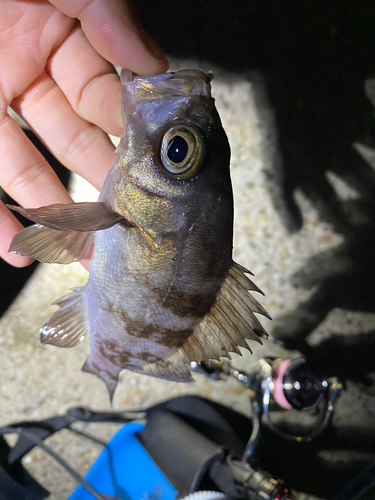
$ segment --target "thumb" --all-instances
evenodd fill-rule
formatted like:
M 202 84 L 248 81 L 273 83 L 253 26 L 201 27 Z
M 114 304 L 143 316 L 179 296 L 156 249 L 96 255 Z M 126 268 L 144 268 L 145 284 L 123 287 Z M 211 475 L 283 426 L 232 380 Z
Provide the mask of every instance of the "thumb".
M 134 7 L 129 0 L 50 0 L 51 3 L 67 16 L 79 19 L 83 30 L 88 39 L 97 52 L 113 64 L 126 68 L 139 75 L 146 76 L 165 72 L 169 66 L 163 52 L 147 32 L 143 29 Z

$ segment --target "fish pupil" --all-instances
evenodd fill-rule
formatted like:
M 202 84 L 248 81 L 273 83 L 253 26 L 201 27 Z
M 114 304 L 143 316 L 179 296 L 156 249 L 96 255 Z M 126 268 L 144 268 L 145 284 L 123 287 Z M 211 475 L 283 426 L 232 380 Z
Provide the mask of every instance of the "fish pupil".
M 177 164 L 183 162 L 188 152 L 188 145 L 186 140 L 180 135 L 176 135 L 170 141 L 168 146 L 167 155 L 170 161 Z

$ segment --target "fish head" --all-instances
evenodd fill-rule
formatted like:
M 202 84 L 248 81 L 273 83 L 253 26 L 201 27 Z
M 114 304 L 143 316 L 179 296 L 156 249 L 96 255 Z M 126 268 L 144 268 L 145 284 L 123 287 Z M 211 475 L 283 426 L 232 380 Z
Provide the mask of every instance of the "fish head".
M 117 149 L 113 175 L 109 175 L 109 181 L 116 194 L 113 208 L 141 229 L 157 244 L 194 224 L 207 227 L 213 221 L 211 214 L 215 213 L 215 225 L 219 218 L 231 241 L 233 214 L 232 192 L 229 172 L 230 148 L 211 94 L 212 75 L 198 70 L 186 70 L 149 77 L 136 77 L 132 81 L 130 72 L 122 70 L 122 98 L 124 121 L 128 124 Z

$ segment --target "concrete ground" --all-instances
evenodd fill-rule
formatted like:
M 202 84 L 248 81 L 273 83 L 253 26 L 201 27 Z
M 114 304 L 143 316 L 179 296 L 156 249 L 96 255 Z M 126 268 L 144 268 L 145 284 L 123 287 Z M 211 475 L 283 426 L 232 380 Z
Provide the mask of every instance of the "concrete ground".
M 271 337 L 264 346 L 252 345 L 254 354 L 243 351 L 243 357 L 233 354 L 233 364 L 249 371 L 254 361 L 266 355 L 294 356 L 304 351 L 321 375 L 342 375 L 345 387 L 334 411 L 333 425 L 315 447 L 301 446 L 300 451 L 285 444 L 282 457 L 269 451 L 264 468 L 271 468 L 282 477 L 288 478 L 297 490 L 327 498 L 344 485 L 350 476 L 365 468 L 374 455 L 375 432 L 373 419 L 375 358 L 369 358 L 374 352 L 375 311 L 351 307 L 350 301 L 338 301 L 325 308 L 314 308 L 322 286 L 327 286 L 335 298 L 341 291 L 333 286 L 335 277 L 345 275 L 352 266 L 344 235 L 331 223 L 324 221 L 314 203 L 299 189 L 292 195 L 302 214 L 303 224 L 298 232 L 288 233 L 278 206 L 272 177 L 281 161 L 273 113 L 267 101 L 264 83 L 256 73 L 250 78 L 218 70 L 200 61 L 176 61 L 171 68 L 198 67 L 204 70 L 214 69 L 213 94 L 231 145 L 232 155 L 231 167 L 235 204 L 234 260 L 254 271 L 256 284 L 266 293 L 259 300 L 273 317 L 273 322 L 260 318 Z M 104 384 L 95 377 L 79 371 L 89 352 L 88 340 L 74 348 L 64 350 L 39 344 L 38 328 L 56 309 L 51 303 L 71 288 L 85 283 L 89 275 L 78 263 L 68 266 L 40 264 L 26 285 L 0 320 L 0 425 L 23 419 L 39 419 L 65 412 L 70 406 L 83 405 L 99 410 L 111 410 Z M 216 382 L 197 374 L 195 384 L 180 384 L 151 378 L 124 371 L 113 402 L 113 410 L 143 407 L 182 394 L 196 394 L 213 399 L 248 414 L 249 410 L 248 394 L 236 380 Z M 35 450 L 25 458 L 26 466 L 51 493 L 51 500 L 65 500 L 75 487 L 75 482 L 41 451 Z M 89 468 L 101 447 L 63 431 L 49 440 L 49 444 L 82 474 Z M 343 203 L 360 198 L 360 193 L 337 175 L 328 175 L 329 184 Z M 81 179 L 73 177 L 70 188 L 76 201 L 96 200 L 96 193 Z M 107 439 L 114 430 L 113 425 L 97 425 L 90 430 Z M 298 468 L 305 462 L 314 464 L 308 472 Z M 284 348 L 279 339 L 285 341 L 290 350 Z M 358 358 L 353 361 L 350 352 Z M 299 499 L 311 498 L 306 494 Z

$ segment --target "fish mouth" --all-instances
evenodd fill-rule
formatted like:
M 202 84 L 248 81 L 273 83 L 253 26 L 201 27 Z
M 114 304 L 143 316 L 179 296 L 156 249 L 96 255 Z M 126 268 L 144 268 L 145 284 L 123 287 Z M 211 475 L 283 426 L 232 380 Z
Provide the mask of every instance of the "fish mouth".
M 204 72 L 204 71 L 196 69 L 185 69 L 177 71 L 166 73 L 166 75 L 172 75 L 172 78 L 176 76 L 176 74 L 178 78 L 189 78 L 187 79 L 194 78 L 194 79 L 199 78 L 203 79 L 207 82 L 205 83 L 210 83 L 213 79 L 213 72 L 211 71 Z
M 158 75 L 150 77 L 135 76 L 128 70 L 122 69 L 121 73 L 122 93 L 122 100 L 126 114 L 131 115 L 139 104 L 160 99 L 170 99 L 200 95 L 211 98 L 211 82 L 214 75 L 210 72 L 206 73 L 197 69 L 187 69 Z

